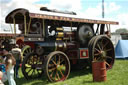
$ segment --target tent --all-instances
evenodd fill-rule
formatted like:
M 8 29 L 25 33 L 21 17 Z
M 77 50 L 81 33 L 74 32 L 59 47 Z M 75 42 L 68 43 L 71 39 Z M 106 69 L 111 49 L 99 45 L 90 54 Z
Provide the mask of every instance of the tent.
M 116 58 L 128 58 L 128 40 L 119 40 L 115 48 L 115 52 Z

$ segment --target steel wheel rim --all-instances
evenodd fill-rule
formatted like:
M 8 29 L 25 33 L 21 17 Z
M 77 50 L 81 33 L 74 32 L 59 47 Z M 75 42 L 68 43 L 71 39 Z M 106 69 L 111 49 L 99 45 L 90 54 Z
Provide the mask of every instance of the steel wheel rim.
M 63 81 L 68 77 L 70 70 L 70 65 L 69 60 L 68 60 L 66 55 L 59 53 L 55 53 L 57 54 L 49 55 L 51 56 L 47 63 L 47 69 L 46 67 L 47 71 L 47 75 L 49 80 L 53 82 L 62 81 Z
M 92 57 L 92 53 L 93 45 L 96 39 L 99 35 L 97 36 L 92 37 L 90 41 L 89 42 L 88 46 L 89 52 L 89 64 L 91 68 L 92 63 L 91 65 L 93 58 Z
M 30 46 L 26 45 L 22 50 L 22 55 L 23 57 L 27 56 L 27 54 L 32 52 L 32 48 Z
M 113 44 L 112 43 L 109 38 L 108 38 L 105 36 L 98 36 L 100 37 L 96 39 L 93 45 L 93 61 L 105 61 L 106 65 L 106 68 L 107 70 L 112 68 L 112 65 L 113 67 L 115 57 Z

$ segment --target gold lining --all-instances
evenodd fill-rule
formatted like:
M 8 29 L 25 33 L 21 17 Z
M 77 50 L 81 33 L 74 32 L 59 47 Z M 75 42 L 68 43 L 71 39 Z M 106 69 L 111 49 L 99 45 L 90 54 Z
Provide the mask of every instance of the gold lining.
M 57 37 L 64 37 L 64 33 L 62 32 L 58 32 L 57 35 Z
M 56 40 L 62 40 L 62 38 L 56 38 Z
M 63 31 L 65 29 L 61 28 L 56 28 L 57 31 Z
M 50 15 L 40 14 L 30 13 L 30 15 L 29 13 L 30 17 L 37 18 L 47 19 L 56 20 L 66 21 L 77 22 L 84 22 L 89 23 L 102 24 L 114 24 L 118 25 L 120 23 L 118 22 L 111 21 L 97 20 L 88 19 L 74 18 L 69 17 L 55 16 Z M 56 18 L 57 17 L 59 18 Z

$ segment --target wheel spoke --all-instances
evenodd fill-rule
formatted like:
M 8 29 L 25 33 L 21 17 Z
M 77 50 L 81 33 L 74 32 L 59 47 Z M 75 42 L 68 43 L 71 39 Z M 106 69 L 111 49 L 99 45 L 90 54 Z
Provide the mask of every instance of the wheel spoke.
M 96 51 L 100 53 L 100 49 L 99 51 L 96 47 L 95 49 Z
M 28 49 L 24 50 L 27 52 L 25 53 L 29 53 Z
M 25 68 L 31 68 L 31 65 L 29 64 L 25 64 Z
M 61 73 L 62 77 L 64 77 L 64 75 L 61 70 L 58 71 Z
M 102 47 L 101 47 L 103 51 L 103 38 L 101 40 L 101 45 Z
M 101 58 L 102 57 L 98 57 L 97 60 L 100 60 Z
M 28 73 L 32 70 L 31 67 L 27 73 Z
M 110 63 L 109 65 L 106 61 L 105 63 L 110 67 Z
M 31 48 L 29 48 L 29 52 L 32 52 Z
M 31 75 L 34 75 L 35 71 L 35 70 L 34 68 Z
M 25 51 L 23 55 L 27 55 L 27 53 Z
M 56 65 L 57 65 L 55 61 L 52 59 L 50 60 Z
M 51 79 L 52 78 L 54 71 L 54 69 L 50 75 Z
M 49 64 L 48 67 L 52 67 L 56 65 L 53 64 Z
M 108 41 L 104 44 L 106 45 L 103 45 L 103 50 L 109 42 Z
M 50 72 L 51 72 L 57 68 L 55 67 L 47 70 L 49 71 Z
M 41 75 L 38 69 L 37 71 L 38 75 Z
M 29 47 L 27 50 L 28 54 L 29 53 L 31 52 Z
M 100 51 L 101 50 L 102 50 L 98 42 L 97 45 Z
M 59 76 L 58 72 L 56 73 L 59 80 L 60 80 L 60 76 Z
M 34 64 L 37 64 L 38 62 L 38 58 L 35 54 L 34 59 Z
M 55 75 L 54 79 L 55 78 L 56 81 L 57 79 L 57 71 L 56 71 Z
M 60 65 L 63 61 L 64 62 L 63 58 L 60 62 Z
M 95 56 L 94 59 L 95 62 L 97 60 Z
M 104 51 L 111 51 L 113 49 L 111 48 L 106 50 Z
M 111 59 L 113 58 L 109 56 L 108 56 L 105 57 Z
M 100 53 L 95 53 L 94 56 L 96 56 L 100 55 Z
M 53 58 L 55 58 L 54 62 L 56 63 L 57 59 L 56 58 L 56 54 L 55 57 Z

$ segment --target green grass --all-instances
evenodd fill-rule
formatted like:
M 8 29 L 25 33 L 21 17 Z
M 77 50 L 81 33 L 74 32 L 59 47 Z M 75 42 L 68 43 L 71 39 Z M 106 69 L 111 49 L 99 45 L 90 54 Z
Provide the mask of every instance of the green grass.
M 53 83 L 49 82 L 46 77 L 42 77 L 42 79 L 28 80 L 26 80 L 23 76 L 21 72 L 20 71 L 21 75 L 20 74 L 21 78 L 17 79 L 15 79 L 17 84 L 18 85 L 127 85 L 128 83 L 128 60 L 116 60 L 114 65 L 112 69 L 108 71 L 107 72 L 107 81 L 103 82 L 93 82 L 92 74 L 88 71 L 90 70 L 79 70 L 71 72 L 67 80 L 63 81 L 64 82 L 59 82 Z M 7 83 L 8 83 L 7 81 L 6 84 L 4 85 L 8 85 Z

